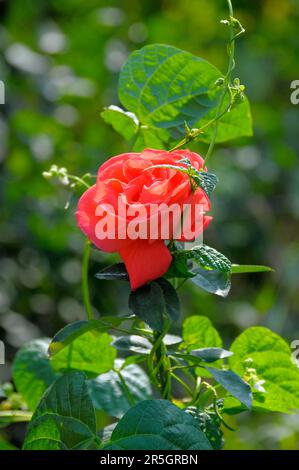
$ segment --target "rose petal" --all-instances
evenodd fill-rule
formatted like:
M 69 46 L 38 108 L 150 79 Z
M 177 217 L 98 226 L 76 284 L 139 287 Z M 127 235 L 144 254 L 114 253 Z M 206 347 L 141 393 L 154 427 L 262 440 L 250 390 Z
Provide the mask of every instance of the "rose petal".
M 96 229 L 97 223 L 101 220 L 101 216 L 96 216 L 96 210 L 98 205 L 95 199 L 97 189 L 95 184 L 83 194 L 79 200 L 78 205 L 78 209 L 76 213 L 76 217 L 78 225 L 81 230 L 96 247 L 106 252 L 115 252 L 133 242 L 130 240 L 126 239 L 124 240 L 119 240 L 107 237 L 101 241 L 96 235 Z M 118 219 L 111 213 L 110 219 L 114 223 L 117 231 L 118 223 Z
M 146 240 L 136 240 L 135 242 L 120 251 L 119 253 L 125 264 L 129 275 L 132 290 L 134 290 L 148 282 L 157 278 L 165 274 L 168 269 L 172 259 L 170 252 L 163 241 L 158 240 L 151 244 Z

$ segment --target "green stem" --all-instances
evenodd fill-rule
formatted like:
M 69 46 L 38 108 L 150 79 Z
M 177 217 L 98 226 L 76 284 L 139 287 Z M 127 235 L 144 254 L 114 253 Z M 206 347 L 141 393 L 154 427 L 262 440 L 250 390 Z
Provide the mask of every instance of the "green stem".
M 170 373 L 171 377 L 175 380 L 188 392 L 191 397 L 193 396 L 193 392 L 191 388 L 181 379 L 176 375 L 174 373 Z
M 194 366 L 189 365 L 185 366 L 181 366 L 180 360 L 179 362 L 174 356 L 172 356 L 172 360 L 177 364 L 178 364 L 178 366 L 174 368 L 173 366 L 171 369 L 171 370 L 175 370 L 175 368 L 180 368 L 185 375 L 192 381 L 194 382 L 195 378 L 194 377 L 189 371 L 189 369 L 193 369 Z
M 178 149 L 182 147 L 191 141 L 195 139 L 201 134 L 203 133 L 204 129 L 208 128 L 209 127 L 215 123 L 225 115 L 228 111 L 230 109 L 231 103 L 230 104 L 225 110 L 202 126 L 201 128 L 194 131 L 191 136 L 186 137 L 182 140 L 174 147 L 169 151 L 173 151 Z
M 223 113 L 220 113 L 224 100 L 227 90 L 225 89 L 222 94 L 220 98 L 219 104 L 217 109 L 212 138 L 207 152 L 206 155 L 203 166 L 206 166 L 207 162 L 213 151 L 217 137 L 219 120 Z M 225 109 L 225 115 L 228 110 L 229 109 Z
M 90 187 L 90 185 L 85 181 L 81 178 L 77 176 L 73 175 L 68 175 L 69 180 L 76 181 L 74 182 L 79 183 L 87 189 L 91 188 Z
M 115 369 L 114 369 L 120 380 L 124 391 L 130 405 L 130 406 L 134 406 L 135 404 L 135 400 L 124 378 L 119 370 Z
M 235 35 L 233 21 L 233 14 L 234 14 L 231 0 L 227 0 L 229 12 L 230 20 L 230 37 L 228 47 L 228 51 L 229 59 L 228 68 L 226 74 L 223 79 L 223 91 L 220 97 L 216 112 L 216 116 L 200 128 L 192 132 L 171 149 L 171 151 L 177 150 L 196 138 L 203 133 L 203 130 L 212 125 L 214 125 L 213 135 L 209 146 L 203 166 L 205 166 L 213 151 L 217 137 L 219 120 L 230 110 L 232 103 L 232 99 L 231 92 L 229 87 L 231 78 L 231 74 L 235 67 L 235 61 L 234 57 L 235 49 L 235 38 L 239 35 Z M 229 96 L 229 104 L 223 111 L 222 108 L 225 97 L 228 92 Z M 243 31 L 243 29 L 239 34 Z
M 154 344 L 148 359 L 148 365 L 150 373 L 150 377 L 153 382 L 159 389 L 163 398 L 170 399 L 171 395 L 171 383 L 170 368 L 171 366 L 170 361 L 167 355 L 167 349 L 163 342 L 163 339 L 169 330 L 170 324 L 169 320 L 165 320 L 162 332 L 156 331 L 153 332 L 154 340 Z
M 0 420 L 7 420 L 7 422 L 26 422 L 31 420 L 32 414 L 32 413 L 28 411 L 18 410 L 6 410 L 4 411 L 0 411 Z
M 229 60 L 227 72 L 224 78 L 224 84 L 223 82 L 224 89 L 221 95 L 219 103 L 217 109 L 212 139 L 209 146 L 204 162 L 204 166 L 205 166 L 213 151 L 215 144 L 217 136 L 218 130 L 219 119 L 230 110 L 232 103 L 232 99 L 231 92 L 229 86 L 231 78 L 231 74 L 235 67 L 235 61 L 234 57 L 235 51 L 235 40 L 234 27 L 232 21 L 234 13 L 231 0 L 227 0 L 229 10 L 230 22 L 230 37 L 228 46 L 228 50 Z M 225 97 L 228 92 L 230 100 L 228 107 L 223 112 L 221 111 Z
M 88 320 L 93 320 L 94 318 L 91 306 L 89 289 L 88 280 L 88 270 L 90 254 L 90 241 L 86 239 L 85 246 L 83 255 L 82 266 L 82 291 L 84 304 Z

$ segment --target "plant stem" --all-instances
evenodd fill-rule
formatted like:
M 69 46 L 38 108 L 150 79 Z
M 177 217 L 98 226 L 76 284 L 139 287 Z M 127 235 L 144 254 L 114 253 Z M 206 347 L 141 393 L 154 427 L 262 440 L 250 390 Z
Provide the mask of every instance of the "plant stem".
M 148 364 L 150 372 L 150 376 L 153 382 L 159 389 L 163 398 L 170 399 L 171 393 L 171 383 L 170 368 L 171 366 L 170 361 L 167 355 L 167 349 L 164 343 L 163 344 L 163 339 L 169 330 L 170 324 L 169 320 L 165 320 L 162 332 L 156 331 L 153 332 L 154 342 L 153 347 L 149 356 L 148 360 Z
M 235 67 L 235 61 L 234 57 L 235 49 L 235 37 L 245 31 L 243 29 L 237 34 L 235 34 L 233 22 L 234 14 L 231 0 L 227 0 L 230 18 L 229 22 L 230 32 L 230 36 L 228 46 L 228 51 L 229 59 L 228 68 L 226 74 L 223 79 L 223 91 L 220 97 L 219 102 L 217 108 L 215 117 L 209 121 L 199 129 L 191 131 L 190 135 L 181 140 L 176 146 L 171 149 L 171 151 L 177 150 L 196 138 L 203 133 L 203 130 L 212 125 L 214 125 L 214 128 L 212 137 L 206 156 L 203 166 L 205 166 L 213 151 L 217 137 L 219 120 L 228 112 L 229 112 L 232 104 L 232 97 L 229 85 L 230 86 L 231 74 Z M 225 97 L 228 92 L 229 96 L 229 103 L 223 111 L 222 109 Z
M 93 320 L 94 318 L 92 311 L 90 299 L 90 296 L 88 282 L 88 270 L 90 254 L 90 241 L 87 239 L 85 243 L 84 254 L 83 252 L 82 269 L 82 291 L 84 304 L 88 320 Z
M 220 98 L 219 104 L 217 109 L 216 116 L 215 120 L 213 133 L 211 141 L 204 161 L 203 166 L 204 167 L 206 166 L 207 162 L 213 151 L 217 136 L 218 130 L 219 117 L 218 116 L 223 104 L 226 93 L 227 90 L 225 89 L 222 94 Z M 228 109 L 225 109 L 225 115 L 227 111 L 228 113 Z
M 176 375 L 174 373 L 170 373 L 171 377 L 179 383 L 180 383 L 181 386 L 189 393 L 191 397 L 193 396 L 193 392 L 189 386 L 181 379 Z
M 235 61 L 234 57 L 235 49 L 235 42 L 234 40 L 235 36 L 234 31 L 234 27 L 232 21 L 234 13 L 231 0 L 227 0 L 229 12 L 230 20 L 230 37 L 228 46 L 228 50 L 229 60 L 227 72 L 224 78 L 224 82 L 223 84 L 224 88 L 220 98 L 219 103 L 217 109 L 212 139 L 209 146 L 204 162 L 203 166 L 205 166 L 213 151 L 215 144 L 217 136 L 218 130 L 219 118 L 225 114 L 230 111 L 232 100 L 231 92 L 229 86 L 231 78 L 231 74 L 235 66 Z M 230 99 L 229 107 L 225 109 L 225 113 L 221 112 L 225 97 L 228 92 Z
M 135 405 L 135 400 L 124 378 L 119 370 L 115 369 L 114 369 L 120 380 L 124 390 L 126 396 L 131 407 Z
M 0 419 L 7 419 L 9 423 L 10 422 L 26 422 L 31 420 L 32 414 L 32 413 L 28 411 L 18 410 L 6 410 L 4 411 L 0 411 Z
M 85 181 L 81 178 L 77 176 L 73 175 L 68 175 L 69 180 L 76 181 L 74 182 L 79 183 L 87 189 L 91 188 L 90 187 L 90 185 Z

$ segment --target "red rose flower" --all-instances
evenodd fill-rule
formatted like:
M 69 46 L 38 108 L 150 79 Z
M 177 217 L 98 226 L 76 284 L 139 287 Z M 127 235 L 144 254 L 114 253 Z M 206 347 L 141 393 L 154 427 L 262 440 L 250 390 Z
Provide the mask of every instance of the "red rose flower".
M 144 284 L 165 274 L 168 269 L 172 259 L 171 254 L 164 242 L 165 239 L 176 239 L 185 240 L 189 238 L 181 234 L 177 237 L 174 217 L 170 214 L 163 228 L 163 210 L 155 221 L 155 236 L 152 235 L 150 224 L 153 220 L 156 211 L 151 212 L 152 208 L 161 204 L 167 208 L 176 205 L 180 207 L 180 218 L 185 214 L 184 207 L 189 206 L 189 228 L 194 231 L 193 238 L 206 228 L 212 218 L 204 214 L 210 209 L 210 202 L 205 192 L 199 188 L 193 191 L 187 174 L 172 168 L 154 167 L 158 165 L 185 165 L 177 162 L 186 157 L 196 169 L 202 168 L 203 160 L 200 156 L 188 150 L 179 150 L 170 152 L 158 150 L 147 149 L 140 153 L 129 153 L 116 156 L 108 160 L 99 168 L 96 184 L 86 191 L 79 200 L 76 216 L 79 227 L 94 245 L 105 252 L 118 252 L 125 264 L 128 272 L 132 290 L 136 289 Z M 203 209 L 201 216 L 201 225 L 195 229 L 196 216 L 195 209 L 199 203 Z M 131 225 L 135 219 L 139 225 L 139 232 L 132 230 L 129 235 L 127 229 L 132 229 Z M 120 201 L 127 212 L 125 216 L 120 207 Z M 165 237 L 165 228 L 169 228 L 169 235 Z M 140 229 L 144 233 L 139 237 Z

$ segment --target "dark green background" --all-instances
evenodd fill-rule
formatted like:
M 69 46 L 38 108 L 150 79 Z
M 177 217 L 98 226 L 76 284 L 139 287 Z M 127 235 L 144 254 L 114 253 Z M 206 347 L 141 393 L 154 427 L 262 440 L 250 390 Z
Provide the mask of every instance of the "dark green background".
M 225 71 L 227 59 L 225 46 L 228 30 L 219 23 L 227 14 L 225 0 L 125 0 L 121 2 L 93 0 L 0 0 L 1 21 L 0 30 L 0 78 L 6 86 L 6 105 L 0 105 L 0 160 L 2 169 L 0 182 L 1 200 L 0 235 L 2 250 L 0 265 L 0 337 L 5 342 L 7 365 L 0 368 L 1 380 L 10 379 L 10 362 L 17 348 L 32 338 L 49 335 L 68 322 L 84 318 L 80 288 L 80 261 L 84 239 L 75 226 L 76 197 L 72 198 L 68 211 L 63 210 L 69 194 L 43 179 L 40 174 L 53 163 L 67 167 L 72 173 L 96 172 L 98 165 L 111 156 L 128 150 L 127 144 L 101 121 L 100 112 L 104 105 L 118 104 L 117 87 L 119 69 L 130 52 L 149 43 L 166 43 L 185 49 L 206 59 Z M 210 169 L 221 178 L 213 199 L 213 222 L 205 234 L 205 242 L 219 249 L 235 262 L 268 264 L 275 268 L 276 273 L 234 277 L 232 291 L 227 299 L 216 298 L 188 285 L 182 290 L 184 315 L 199 314 L 209 316 L 223 335 L 227 346 L 240 331 L 252 325 L 265 325 L 284 336 L 289 343 L 299 337 L 299 243 L 298 238 L 299 198 L 298 139 L 299 107 L 290 103 L 290 82 L 299 78 L 299 0 L 235 0 L 235 14 L 246 28 L 246 34 L 238 40 L 236 56 L 237 64 L 235 75 L 240 77 L 252 104 L 254 138 L 218 147 L 210 162 Z M 237 421 L 240 431 L 227 434 L 226 448 L 277 448 L 288 449 L 299 448 L 298 416 L 262 415 L 243 414 Z M 100 314 L 127 311 L 128 288 L 125 284 L 97 281 L 92 274 L 114 260 L 113 256 L 94 252 L 91 268 L 92 303 Z M 194 143 L 193 148 L 204 152 L 205 148 Z M 15 427 L 15 440 L 21 431 Z

